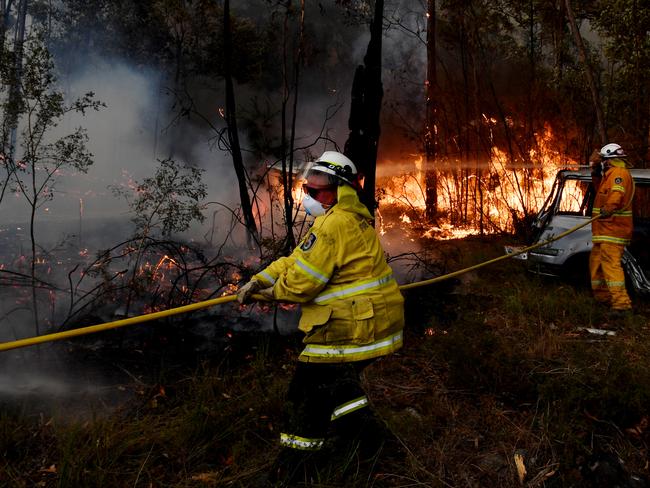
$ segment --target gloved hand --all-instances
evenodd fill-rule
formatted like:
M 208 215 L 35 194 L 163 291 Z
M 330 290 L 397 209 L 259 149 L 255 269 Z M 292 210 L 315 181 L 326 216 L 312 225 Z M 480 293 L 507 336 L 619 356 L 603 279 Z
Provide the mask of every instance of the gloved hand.
M 601 208 L 600 213 L 601 218 L 606 218 L 610 217 L 613 213 L 613 210 L 605 208 Z
M 240 304 L 249 303 L 253 294 L 257 293 L 262 287 L 261 282 L 256 279 L 252 279 L 240 288 L 237 294 L 237 300 Z
M 269 301 L 270 301 L 274 300 L 273 289 L 273 287 L 269 287 L 261 290 L 257 293 L 267 299 Z

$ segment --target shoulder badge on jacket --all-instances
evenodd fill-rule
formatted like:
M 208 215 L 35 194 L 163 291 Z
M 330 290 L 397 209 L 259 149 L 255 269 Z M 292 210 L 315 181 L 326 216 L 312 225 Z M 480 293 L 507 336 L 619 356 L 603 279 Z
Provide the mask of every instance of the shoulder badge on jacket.
M 310 233 L 305 239 L 300 247 L 302 251 L 307 251 L 312 248 L 314 244 L 316 241 L 316 236 L 314 233 Z
M 615 183 L 617 184 L 621 184 L 623 181 L 624 180 L 620 177 L 616 177 L 618 178 L 615 178 Z

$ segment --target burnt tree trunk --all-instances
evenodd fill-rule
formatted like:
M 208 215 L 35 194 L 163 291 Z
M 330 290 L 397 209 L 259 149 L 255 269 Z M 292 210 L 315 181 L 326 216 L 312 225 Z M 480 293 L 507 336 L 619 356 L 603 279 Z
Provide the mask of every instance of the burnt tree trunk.
M 4 49 L 5 37 L 9 22 L 9 14 L 11 6 L 12 0 L 10 0 L 7 4 L 7 0 L 0 0 L 0 14 L 2 15 L 2 19 L 0 19 L 0 34 L 2 42 L 2 46 Z
M 565 7 L 570 29 L 574 38 L 581 62 L 583 66 L 591 94 L 597 121 L 597 125 L 600 138 L 603 145 L 607 143 L 607 133 L 604 118 L 603 111 L 598 89 L 588 58 L 586 48 L 578 27 L 572 8 L 570 0 L 565 0 Z
M 428 220 L 434 219 L 437 213 L 437 199 L 438 195 L 437 188 L 438 184 L 436 163 L 437 149 L 437 96 L 436 47 L 435 38 L 436 30 L 435 17 L 436 11 L 435 0 L 428 0 L 427 5 L 427 78 L 425 84 L 425 108 L 426 112 L 425 119 L 424 144 L 425 160 L 425 185 L 426 215 Z
M 17 142 L 17 131 L 20 97 L 20 90 L 22 79 L 24 42 L 25 38 L 26 18 L 28 0 L 20 0 L 18 6 L 14 43 L 14 72 L 8 96 L 9 116 L 10 137 L 9 146 L 9 153 L 11 164 L 14 165 L 15 150 Z
M 355 164 L 359 172 L 364 178 L 364 186 L 361 192 L 360 198 L 373 215 L 376 207 L 375 192 L 377 150 L 380 131 L 380 113 L 383 96 L 383 89 L 381 77 L 382 24 L 384 5 L 383 0 L 376 0 L 374 16 L 370 29 L 371 35 L 363 65 L 358 66 L 355 75 L 352 88 L 350 118 L 348 123 L 350 132 L 343 151 Z
M 257 240 L 257 230 L 252 210 L 252 207 L 247 187 L 246 172 L 244 167 L 238 135 L 236 119 L 236 106 L 231 68 L 232 46 L 230 19 L 230 4 L 229 0 L 224 0 L 224 74 L 226 89 L 225 120 L 226 120 L 229 145 L 235 171 L 237 177 L 244 223 L 247 229 L 248 241 L 250 246 L 252 240 Z
M 290 237 L 287 243 L 292 249 L 295 245 L 295 239 L 293 233 L 293 223 L 294 217 L 292 213 L 294 204 L 292 191 L 294 182 L 293 181 L 294 154 L 298 104 L 300 69 L 303 61 L 304 41 L 305 0 L 300 0 L 299 37 L 297 51 L 294 61 L 294 72 L 293 89 L 294 95 L 293 102 L 289 151 L 289 168 L 288 177 L 285 187 L 285 195 L 289 194 L 289 198 L 286 202 L 287 206 L 287 220 L 291 223 L 291 227 L 287 226 L 287 232 Z
M 281 113 L 281 133 L 280 137 L 281 153 L 281 173 L 283 189 L 284 215 L 285 220 L 286 236 L 284 245 L 286 255 L 295 245 L 293 231 L 293 224 L 292 220 L 293 212 L 293 201 L 290 183 L 291 177 L 291 168 L 287 167 L 287 106 L 289 102 L 289 88 L 287 50 L 289 23 L 289 18 L 291 6 L 291 0 L 285 2 L 285 12 L 283 26 L 282 72 L 283 90 Z
M 0 202 L 2 202 L 10 182 L 11 176 L 15 170 L 15 166 L 11 160 L 12 152 L 10 148 L 10 137 L 13 132 L 10 127 L 14 125 L 12 113 L 16 111 L 12 109 L 12 103 L 9 103 L 9 113 L 5 112 L 5 117 L 9 119 L 6 128 L 2 130 L 0 137 L 0 155 L 2 155 L 4 168 L 6 172 L 0 185 Z M 2 16 L 0 20 L 0 39 L 2 43 L 0 46 L 0 53 L 4 59 L 9 59 L 7 56 L 7 33 L 10 28 L 10 16 L 12 0 L 0 0 L 0 12 Z M 4 159 L 9 156 L 10 160 Z
M 457 115 L 458 123 L 458 136 L 460 143 L 463 184 L 464 188 L 459 202 L 460 214 L 459 222 L 465 224 L 469 221 L 470 185 L 470 178 L 471 172 L 469 164 L 471 153 L 471 135 L 468 129 L 472 114 L 471 107 L 470 82 L 469 75 L 470 64 L 469 51 L 469 46 L 467 30 L 462 22 L 459 26 L 460 32 L 460 49 L 463 85 L 463 112 L 461 121 L 461 114 Z
M 293 8 L 291 0 L 288 0 L 285 5 L 285 13 L 283 31 L 283 59 L 282 63 L 283 93 L 281 116 L 281 150 L 282 154 L 281 167 L 286 235 L 284 247 L 286 255 L 290 253 L 296 245 L 294 234 L 294 200 L 293 196 L 294 174 L 294 156 L 295 138 L 298 104 L 298 93 L 300 73 L 300 66 L 302 61 L 304 37 L 304 21 L 305 7 L 304 0 L 300 2 L 298 45 L 293 57 L 293 80 L 290 79 L 290 75 L 288 51 L 289 47 L 289 20 Z M 287 128 L 288 106 L 293 93 L 293 102 L 291 112 L 290 133 L 287 138 Z

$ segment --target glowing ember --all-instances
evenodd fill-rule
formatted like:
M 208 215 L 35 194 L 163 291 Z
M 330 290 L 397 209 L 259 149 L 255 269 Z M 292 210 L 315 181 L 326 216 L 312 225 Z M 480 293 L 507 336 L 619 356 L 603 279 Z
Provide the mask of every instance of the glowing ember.
M 445 335 L 447 335 L 448 332 L 446 330 L 438 331 L 436 329 L 432 328 L 428 328 L 424 330 L 424 335 L 430 336 L 434 336 L 438 334 Z
M 224 287 L 224 289 L 220 296 L 224 296 L 236 294 L 239 288 L 236 284 L 230 283 Z
M 155 267 L 154 272 L 157 272 L 166 262 L 167 264 L 167 269 L 172 269 L 172 267 L 177 266 L 178 266 L 178 263 L 172 258 L 167 255 L 164 255 L 159 261 L 157 265 Z

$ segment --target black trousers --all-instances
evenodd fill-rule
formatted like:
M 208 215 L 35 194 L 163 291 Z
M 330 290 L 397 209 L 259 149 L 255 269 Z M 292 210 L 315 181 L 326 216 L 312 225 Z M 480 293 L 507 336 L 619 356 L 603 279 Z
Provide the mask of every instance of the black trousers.
M 351 438 L 357 435 L 364 425 L 364 418 L 371 415 L 366 394 L 361 385 L 360 373 L 374 360 L 343 363 L 298 363 L 289 387 L 284 415 L 284 426 L 280 444 L 286 447 L 304 450 L 319 450 L 332 428 L 338 436 Z

